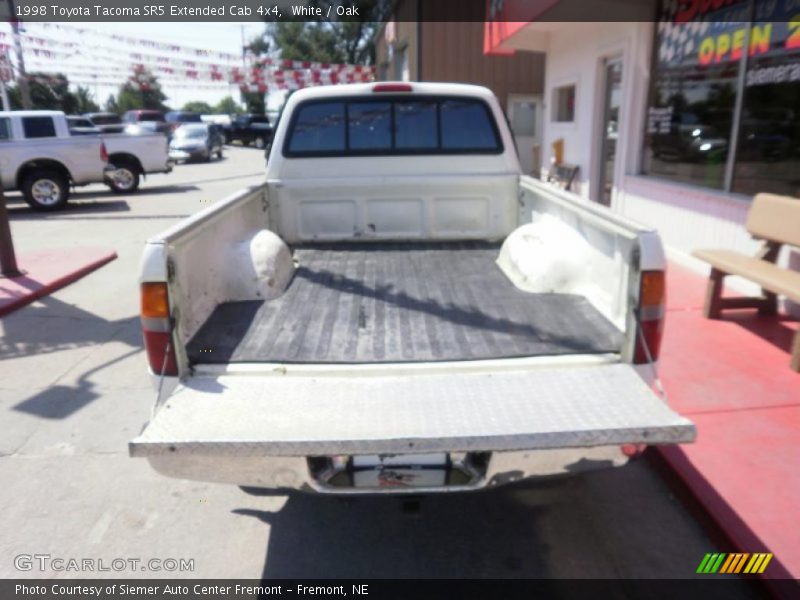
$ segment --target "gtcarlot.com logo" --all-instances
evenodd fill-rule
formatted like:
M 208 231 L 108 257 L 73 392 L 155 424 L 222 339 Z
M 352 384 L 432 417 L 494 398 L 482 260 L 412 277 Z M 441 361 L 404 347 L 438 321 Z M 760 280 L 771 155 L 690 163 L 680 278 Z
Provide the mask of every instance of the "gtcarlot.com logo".
M 194 572 L 194 559 L 176 558 L 152 558 L 146 559 L 127 557 L 103 558 L 96 558 L 54 557 L 49 554 L 20 554 L 14 557 L 14 565 L 17 570 L 24 571 L 85 572 L 143 572 Z
M 698 567 L 696 573 L 701 574 L 763 574 L 767 566 L 773 557 L 773 553 L 707 553 Z

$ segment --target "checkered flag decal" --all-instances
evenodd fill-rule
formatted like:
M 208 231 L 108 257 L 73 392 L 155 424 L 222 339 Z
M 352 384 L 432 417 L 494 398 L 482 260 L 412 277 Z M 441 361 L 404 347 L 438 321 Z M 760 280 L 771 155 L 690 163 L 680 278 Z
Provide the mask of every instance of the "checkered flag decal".
M 663 0 L 662 5 L 662 11 L 657 26 L 658 48 L 658 62 L 679 63 L 697 51 L 697 42 L 710 28 L 709 22 L 701 20 L 684 23 L 675 23 L 675 17 L 678 13 L 679 5 L 679 0 Z

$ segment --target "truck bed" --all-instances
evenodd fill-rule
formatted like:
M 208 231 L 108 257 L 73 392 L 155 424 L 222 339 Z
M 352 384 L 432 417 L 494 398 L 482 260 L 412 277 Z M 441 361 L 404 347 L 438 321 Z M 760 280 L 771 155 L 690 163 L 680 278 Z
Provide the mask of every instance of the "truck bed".
M 289 363 L 357 363 L 455 361 L 551 355 L 619 353 L 624 335 L 582 296 L 565 294 L 529 294 L 516 288 L 495 263 L 500 245 L 481 242 L 448 243 L 352 243 L 302 245 L 293 250 L 298 269 L 283 296 L 270 300 L 220 303 L 186 347 L 192 363 L 282 362 Z

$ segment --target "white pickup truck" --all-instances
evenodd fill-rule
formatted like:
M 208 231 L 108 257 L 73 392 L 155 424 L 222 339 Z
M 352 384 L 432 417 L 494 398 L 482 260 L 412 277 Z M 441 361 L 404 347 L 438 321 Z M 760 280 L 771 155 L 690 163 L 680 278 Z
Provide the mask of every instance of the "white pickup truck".
M 141 265 L 142 323 L 149 366 L 158 390 L 151 420 L 129 446 L 131 456 L 147 458 L 154 469 L 167 476 L 269 488 L 293 488 L 328 493 L 423 492 L 472 490 L 532 477 L 621 465 L 646 445 L 691 442 L 695 436 L 694 424 L 672 411 L 651 387 L 664 318 L 664 253 L 657 233 L 521 174 L 514 143 L 497 100 L 486 88 L 457 84 L 381 83 L 312 88 L 291 95 L 275 135 L 264 184 L 238 192 L 147 241 Z
M 141 176 L 146 173 L 169 172 L 173 166 L 168 158 L 166 137 L 161 134 L 135 136 L 116 134 L 100 136 L 71 136 L 66 116 L 61 111 L 0 111 L 0 170 L 3 188 L 7 190 L 21 190 L 27 203 L 37 210 L 59 210 L 68 202 L 70 187 L 105 182 L 115 193 L 131 193 L 138 188 Z

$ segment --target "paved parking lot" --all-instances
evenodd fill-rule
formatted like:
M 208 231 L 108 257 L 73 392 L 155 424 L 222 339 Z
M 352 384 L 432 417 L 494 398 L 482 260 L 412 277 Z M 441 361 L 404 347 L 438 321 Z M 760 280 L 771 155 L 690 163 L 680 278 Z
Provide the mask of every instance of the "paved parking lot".
M 146 462 L 127 457 L 127 444 L 147 419 L 155 396 L 146 374 L 138 317 L 137 267 L 145 238 L 264 176 L 263 154 L 255 149 L 229 148 L 223 161 L 178 166 L 172 174 L 152 176 L 134 196 L 115 196 L 99 185 L 79 190 L 65 212 L 45 215 L 31 212 L 17 195 L 8 200 L 18 254 L 48 246 L 95 245 L 115 247 L 120 258 L 76 283 L 2 319 L 0 323 L 0 486 L 0 577 L 55 575 L 54 571 L 17 571 L 13 558 L 23 553 L 82 559 L 194 559 L 194 570 L 179 575 L 201 577 L 691 577 L 704 554 L 715 550 L 715 544 L 646 460 L 620 469 L 466 495 L 444 495 L 422 499 L 419 511 L 407 512 L 395 498 L 342 499 L 307 495 L 259 495 L 229 486 L 166 479 L 151 471 Z M 69 576 L 148 576 L 154 573 L 125 570 L 118 573 L 63 573 Z M 743 585 L 741 597 L 755 596 L 757 589 Z

